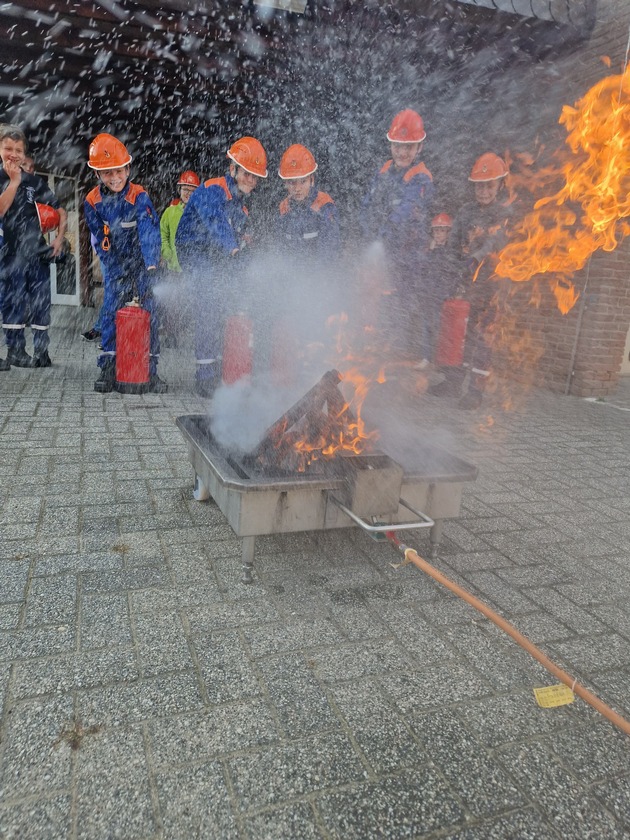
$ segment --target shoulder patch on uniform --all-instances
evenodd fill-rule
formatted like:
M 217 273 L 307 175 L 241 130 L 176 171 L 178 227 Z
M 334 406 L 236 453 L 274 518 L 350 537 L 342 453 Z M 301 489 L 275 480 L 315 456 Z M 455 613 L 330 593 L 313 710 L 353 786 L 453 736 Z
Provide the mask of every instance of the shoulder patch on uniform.
M 227 182 L 225 177 L 209 179 L 204 182 L 204 187 L 216 186 L 220 186 L 223 190 L 228 200 L 232 200 L 232 195 L 228 187 Z
M 145 192 L 144 188 L 139 185 L 134 183 L 130 183 L 129 188 L 125 200 L 134 206 L 139 195 Z
M 391 167 L 393 163 L 393 159 L 390 159 L 383 165 L 380 171 L 381 174 L 387 172 Z
M 404 182 L 408 182 L 417 175 L 426 175 L 432 182 L 432 176 L 430 172 L 423 162 L 421 162 L 411 167 L 405 174 L 403 178 Z
M 311 205 L 311 209 L 316 212 L 319 212 L 325 205 L 330 204 L 334 204 L 334 202 L 330 195 L 324 192 L 319 191 L 315 199 Z
M 281 215 L 284 215 L 289 212 L 289 201 L 288 197 L 286 197 L 280 202 L 279 207 L 279 211 Z
M 86 197 L 86 201 L 93 207 L 95 207 L 97 203 L 100 203 L 102 199 L 101 196 L 100 188 L 101 187 L 97 186 L 88 193 Z

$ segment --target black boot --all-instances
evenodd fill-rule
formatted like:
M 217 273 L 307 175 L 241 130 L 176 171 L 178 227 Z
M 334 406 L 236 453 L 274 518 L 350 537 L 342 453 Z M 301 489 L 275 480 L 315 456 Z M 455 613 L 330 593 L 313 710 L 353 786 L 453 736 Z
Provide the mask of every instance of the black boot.
M 6 371 L 10 370 L 11 365 L 10 365 L 9 361 L 4 359 L 0 359 L 0 371 Z
M 487 376 L 472 373 L 467 391 L 458 403 L 458 408 L 465 410 L 475 410 L 480 407 L 483 399 L 483 395 L 487 380 Z
M 99 377 L 94 384 L 94 391 L 101 393 L 108 393 L 114 390 L 115 382 L 115 363 L 111 360 L 101 368 Z
M 464 410 L 476 410 L 481 406 L 483 395 L 482 391 L 474 387 L 470 387 L 466 394 L 458 401 L 458 408 Z
M 427 393 L 433 396 L 442 397 L 456 397 L 460 396 L 466 373 L 465 368 L 451 367 L 445 369 L 445 379 L 441 382 L 428 388 Z
M 161 394 L 167 393 L 168 389 L 168 384 L 162 380 L 160 378 L 156 372 L 150 375 L 149 385 L 148 389 L 150 393 Z
M 49 355 L 47 349 L 41 353 L 34 355 L 31 365 L 34 368 L 43 368 L 52 366 L 52 362 Z
M 7 355 L 7 362 L 11 365 L 17 367 L 32 367 L 32 358 L 23 348 L 9 348 Z

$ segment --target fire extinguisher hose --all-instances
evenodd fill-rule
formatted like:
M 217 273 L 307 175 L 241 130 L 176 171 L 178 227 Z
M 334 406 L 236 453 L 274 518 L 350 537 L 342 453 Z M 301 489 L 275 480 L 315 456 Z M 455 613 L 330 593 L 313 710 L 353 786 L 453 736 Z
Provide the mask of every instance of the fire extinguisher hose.
M 388 539 L 405 557 L 405 563 L 411 563 L 483 614 L 508 635 L 564 684 L 568 686 L 574 693 L 598 711 L 608 720 L 628 735 L 630 735 L 630 722 L 617 713 L 595 695 L 560 668 L 512 625 L 480 600 L 445 576 L 424 559 L 413 549 L 407 546 L 398 539 L 394 531 L 387 531 L 386 535 Z

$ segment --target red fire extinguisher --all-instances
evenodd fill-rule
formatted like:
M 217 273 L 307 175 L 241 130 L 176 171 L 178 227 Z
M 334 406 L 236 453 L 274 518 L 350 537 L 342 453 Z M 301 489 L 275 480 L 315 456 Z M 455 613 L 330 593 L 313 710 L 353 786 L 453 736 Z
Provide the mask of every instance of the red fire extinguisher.
M 465 338 L 470 309 L 470 302 L 458 298 L 446 300 L 442 307 L 440 323 L 440 329 L 434 363 L 443 366 L 459 366 L 463 363 Z
M 223 381 L 227 384 L 232 384 L 252 372 L 253 326 L 251 319 L 242 312 L 227 319 L 224 332 L 222 375 Z
M 149 380 L 150 332 L 150 314 L 139 305 L 138 297 L 116 312 L 116 390 L 122 393 L 142 394 L 148 390 Z

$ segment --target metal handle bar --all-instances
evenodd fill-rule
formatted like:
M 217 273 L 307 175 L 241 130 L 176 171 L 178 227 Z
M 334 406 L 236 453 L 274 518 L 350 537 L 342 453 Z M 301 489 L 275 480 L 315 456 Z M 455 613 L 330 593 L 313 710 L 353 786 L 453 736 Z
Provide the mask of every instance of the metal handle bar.
M 422 528 L 431 527 L 436 523 L 432 519 L 422 512 L 417 510 L 402 499 L 399 499 L 399 504 L 417 516 L 423 521 L 395 523 L 380 525 L 371 525 L 367 522 L 359 517 L 338 500 L 335 496 L 329 493 L 329 498 L 351 519 L 364 530 L 370 533 L 380 533 L 390 531 L 419 529 Z

